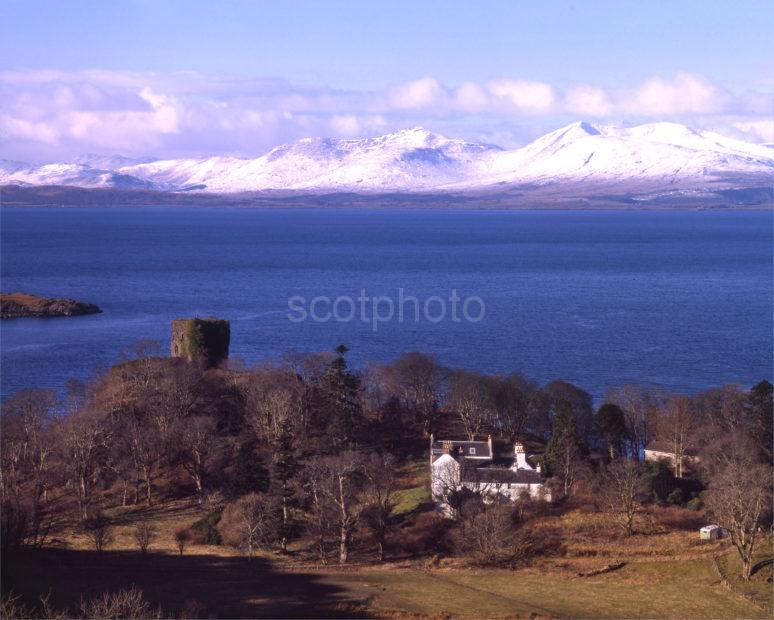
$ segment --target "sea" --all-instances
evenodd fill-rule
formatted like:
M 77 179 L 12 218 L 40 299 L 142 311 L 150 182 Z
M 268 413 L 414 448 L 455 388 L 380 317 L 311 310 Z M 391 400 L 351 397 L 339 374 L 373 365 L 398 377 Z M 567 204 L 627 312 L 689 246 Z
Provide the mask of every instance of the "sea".
M 120 360 L 141 341 L 155 341 L 154 348 L 167 355 L 173 318 L 216 316 L 231 322 L 231 362 L 248 366 L 279 358 L 287 353 L 330 351 L 344 343 L 351 366 L 361 369 L 414 350 L 434 354 L 443 365 L 491 373 L 519 372 L 541 384 L 559 378 L 579 385 L 600 401 L 609 389 L 624 384 L 648 384 L 688 393 L 730 383 L 746 386 L 773 375 L 773 216 L 771 211 L 723 210 L 619 210 L 603 211 L 352 208 L 273 209 L 144 207 L 32 208 L 0 208 L 0 286 L 3 292 L 22 291 L 95 303 L 104 310 L 102 314 L 69 318 L 4 320 L 0 324 L 0 391 L 4 399 L 23 388 L 42 387 L 63 391 L 69 379 L 86 380 Z

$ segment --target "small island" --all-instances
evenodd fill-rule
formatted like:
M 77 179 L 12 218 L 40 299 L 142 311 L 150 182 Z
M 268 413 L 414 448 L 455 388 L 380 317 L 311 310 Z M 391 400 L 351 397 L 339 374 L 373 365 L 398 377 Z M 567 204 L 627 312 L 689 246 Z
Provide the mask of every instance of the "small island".
M 0 294 L 0 318 L 4 319 L 25 318 L 42 318 L 65 317 L 101 313 L 101 309 L 96 305 L 63 298 L 48 298 L 22 292 L 15 292 L 7 294 Z

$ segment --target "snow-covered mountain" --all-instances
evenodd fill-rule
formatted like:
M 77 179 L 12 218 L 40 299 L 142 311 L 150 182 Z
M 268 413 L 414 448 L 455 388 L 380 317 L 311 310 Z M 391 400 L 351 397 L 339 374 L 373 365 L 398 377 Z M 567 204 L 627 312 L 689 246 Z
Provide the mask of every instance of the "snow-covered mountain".
M 0 183 L 5 184 L 34 185 L 60 185 L 90 188 L 145 189 L 156 189 L 156 184 L 151 181 L 134 176 L 122 173 L 116 170 L 107 170 L 77 163 L 56 163 L 34 166 L 24 163 L 5 160 L 0 160 Z
M 445 138 L 418 127 L 375 138 L 348 140 L 309 138 L 281 146 L 254 160 L 229 157 L 130 162 L 124 158 L 88 156 L 75 163 L 56 163 L 37 167 L 0 160 L 0 184 L 66 185 L 171 191 L 189 190 L 219 193 L 280 190 L 307 193 L 353 192 L 359 193 L 500 191 L 511 188 L 588 184 L 610 188 L 631 185 L 650 191 L 697 191 L 767 185 L 774 174 L 774 149 L 671 123 L 654 123 L 635 127 L 601 126 L 580 122 L 556 130 L 517 150 L 503 150 L 496 146 Z

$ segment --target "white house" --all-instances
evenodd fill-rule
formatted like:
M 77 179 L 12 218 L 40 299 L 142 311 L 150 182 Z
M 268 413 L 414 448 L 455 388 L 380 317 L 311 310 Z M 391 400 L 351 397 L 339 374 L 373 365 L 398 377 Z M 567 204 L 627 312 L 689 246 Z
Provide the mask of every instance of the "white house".
M 486 501 L 515 501 L 526 494 L 533 498 L 550 499 L 550 494 L 544 484 L 545 480 L 539 465 L 533 467 L 528 460 L 527 455 L 522 444 L 518 442 L 514 445 L 512 454 L 496 454 L 490 436 L 486 442 L 449 440 L 435 441 L 431 436 L 431 486 L 432 496 L 438 507 L 448 513 L 448 502 L 450 494 L 465 488 L 481 494 Z
M 689 447 L 683 448 L 680 467 L 676 468 L 675 466 L 677 462 L 675 444 L 664 441 L 652 441 L 644 449 L 644 459 L 647 461 L 654 461 L 663 460 L 667 461 L 678 477 L 682 477 L 683 470 L 695 465 L 699 462 L 699 457 L 696 451 Z

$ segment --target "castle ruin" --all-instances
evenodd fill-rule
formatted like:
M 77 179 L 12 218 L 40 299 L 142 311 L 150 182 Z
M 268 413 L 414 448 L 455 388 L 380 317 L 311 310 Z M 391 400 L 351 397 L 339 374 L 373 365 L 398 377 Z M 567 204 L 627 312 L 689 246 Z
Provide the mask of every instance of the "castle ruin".
M 190 319 L 180 319 L 172 321 L 171 356 L 201 363 L 206 367 L 216 367 L 228 359 L 230 340 L 230 321 L 214 318 L 192 318 Z

